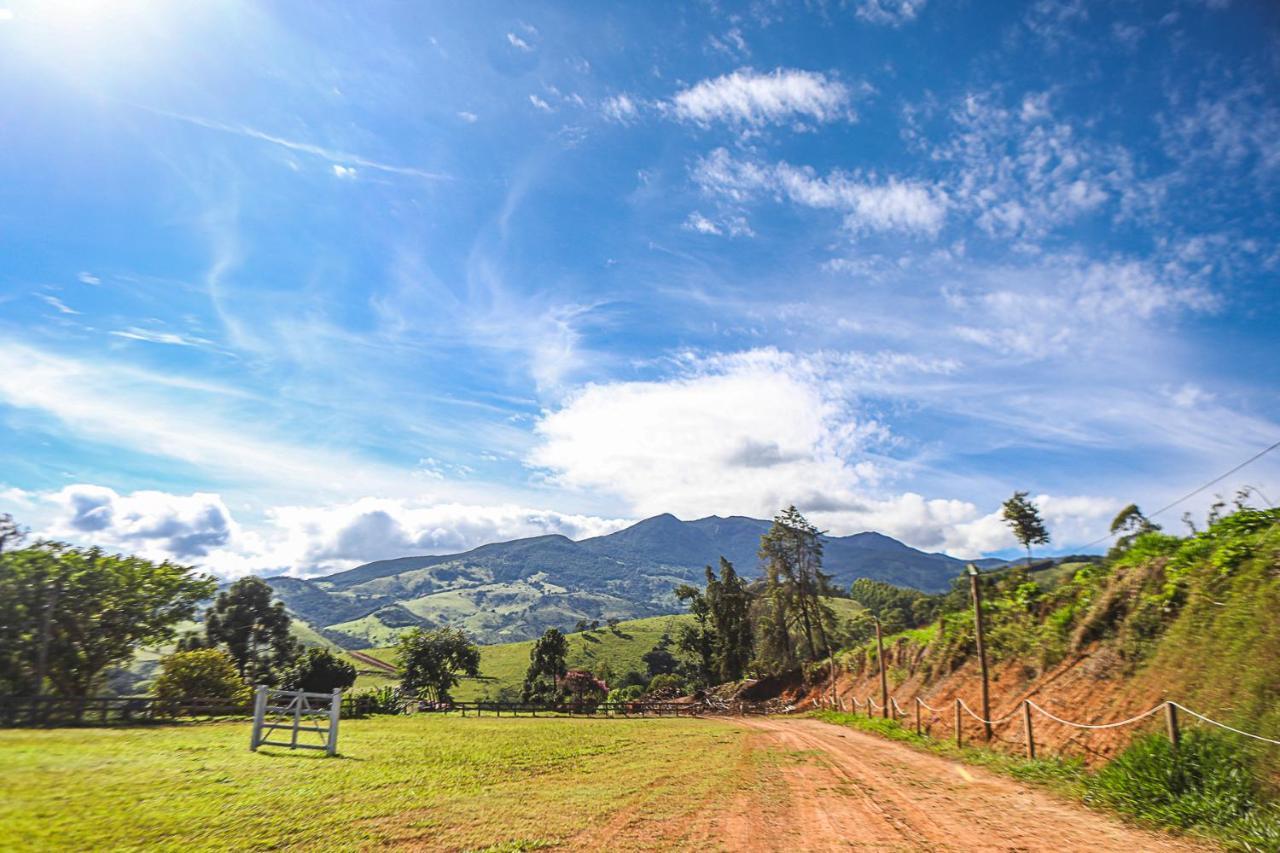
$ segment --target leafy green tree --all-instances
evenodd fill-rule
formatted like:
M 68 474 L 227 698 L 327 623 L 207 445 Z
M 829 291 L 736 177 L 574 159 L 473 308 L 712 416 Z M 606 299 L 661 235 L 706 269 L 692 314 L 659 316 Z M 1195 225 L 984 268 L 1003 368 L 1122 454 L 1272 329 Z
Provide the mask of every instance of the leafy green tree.
M 159 672 L 152 685 L 152 693 L 159 698 L 174 701 L 195 698 L 222 699 L 232 703 L 249 703 L 252 691 L 239 674 L 234 662 L 226 652 L 218 649 L 200 649 L 189 651 L 177 651 L 160 660 Z
M 776 632 L 780 634 L 790 622 L 798 627 L 802 658 L 812 660 L 824 655 L 831 649 L 829 635 L 834 626 L 834 614 L 820 599 L 829 589 L 830 577 L 822 572 L 823 545 L 821 532 L 792 506 L 775 517 L 769 531 L 762 536 L 759 555 L 765 567 L 766 597 L 770 602 Z M 794 647 L 787 633 L 787 658 L 794 660 Z M 770 636 L 776 643 L 778 638 L 771 631 Z
M 523 702 L 554 701 L 558 694 L 557 679 L 561 678 L 567 670 L 565 662 L 568 650 L 566 637 L 558 629 L 550 628 L 534 644 L 530 652 L 530 664 L 527 670 L 522 691 Z
M 645 664 L 649 678 L 661 674 L 669 674 L 675 672 L 680 662 L 670 651 L 672 643 L 671 637 L 664 633 L 652 649 L 641 656 L 641 660 Z
M 6 550 L 18 545 L 26 538 L 27 530 L 18 525 L 9 513 L 0 514 L 0 555 Z
M 1114 548 L 1116 553 L 1125 549 L 1131 544 L 1136 537 L 1145 533 L 1160 531 L 1160 526 L 1153 523 L 1143 515 L 1137 504 L 1130 504 L 1121 510 L 1112 521 L 1109 530 L 1112 535 L 1118 535 Z
M 82 549 L 55 542 L 38 542 L 33 546 L 0 554 L 0 651 L 0 683 L 16 692 L 39 692 L 47 681 L 59 695 L 86 695 L 98 687 L 105 669 L 128 662 L 138 647 L 171 641 L 175 624 L 194 615 L 197 603 L 214 592 L 215 581 L 194 574 L 194 569 L 169 562 L 155 563 L 141 558 L 107 554 L 99 548 Z
M 285 687 L 289 689 L 320 693 L 329 693 L 336 689 L 347 689 L 353 685 L 357 677 L 357 670 L 353 664 L 338 657 L 327 648 L 313 647 L 305 650 L 285 673 L 282 682 Z
M 460 681 L 460 675 L 475 677 L 479 675 L 480 651 L 462 630 L 443 628 L 427 631 L 415 627 L 401 636 L 397 646 L 397 660 L 402 672 L 401 687 L 404 692 L 431 701 L 450 702 L 450 690 Z
M 677 650 L 693 658 L 693 663 L 688 672 L 694 682 L 704 686 L 712 676 L 715 633 L 709 622 L 710 609 L 706 598 L 698 588 L 687 584 L 682 584 L 675 589 L 677 598 L 687 603 L 694 618 L 694 623 L 682 625 L 676 642 Z
M 1029 499 L 1027 491 L 1017 491 L 1002 506 L 1002 518 L 1011 529 L 1016 539 L 1027 551 L 1028 565 L 1032 559 L 1032 546 L 1050 543 L 1050 535 L 1035 503 Z
M 258 577 L 246 577 L 235 582 L 219 595 L 205 616 L 206 644 L 212 647 L 222 647 L 231 655 L 242 677 L 251 684 L 275 685 L 301 652 L 301 646 L 290 634 L 290 618 L 282 602 L 273 601 L 273 589 Z
M 730 562 L 721 556 L 718 577 L 707 567 L 706 572 L 707 584 L 705 596 L 714 633 L 712 661 L 712 669 L 719 682 L 736 681 L 743 677 L 754 652 L 754 640 L 751 612 L 752 597 L 745 580 L 738 575 Z

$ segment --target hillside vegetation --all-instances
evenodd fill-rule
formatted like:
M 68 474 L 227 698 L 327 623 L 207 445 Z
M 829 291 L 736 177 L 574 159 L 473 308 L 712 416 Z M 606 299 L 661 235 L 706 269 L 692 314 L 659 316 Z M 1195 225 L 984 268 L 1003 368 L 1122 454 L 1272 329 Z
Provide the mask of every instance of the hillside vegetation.
M 407 557 L 375 562 L 315 580 L 275 576 L 267 580 L 295 618 L 306 622 L 330 642 L 353 649 L 390 644 L 409 628 L 458 627 L 482 643 L 498 643 L 535 638 L 548 628 L 574 624 L 578 620 L 636 619 L 683 610 L 673 592 L 679 584 L 699 581 L 704 567 L 726 557 L 745 578 L 756 579 L 760 571 L 759 546 L 771 522 L 743 517 L 709 517 L 689 522 L 661 514 L 612 534 L 576 542 L 561 536 L 544 536 L 486 545 L 461 554 Z M 824 536 L 824 567 L 837 587 L 846 588 L 856 577 L 869 577 L 935 592 L 945 590 L 951 578 L 963 571 L 963 563 L 945 555 L 922 552 L 881 534 L 868 532 L 847 536 Z
M 1240 506 L 1230 515 L 1212 517 L 1206 528 L 1183 537 L 1149 528 L 1127 538 L 1103 560 L 1045 574 L 1013 567 L 982 577 L 987 649 L 992 671 L 992 716 L 1001 718 L 1027 698 L 1069 720 L 1094 723 L 1126 719 L 1169 698 L 1224 724 L 1280 740 L 1280 510 Z M 1098 731 L 1074 729 L 1041 717 L 1036 722 L 1037 742 L 1054 753 L 1077 756 L 1102 771 L 1089 795 L 1143 818 L 1181 827 L 1206 826 L 1244 849 L 1280 849 L 1280 823 L 1272 806 L 1280 776 L 1280 748 L 1215 729 L 1184 714 L 1183 725 L 1191 739 L 1180 754 L 1168 750 L 1160 715 L 1128 727 Z M 929 622 L 886 638 L 886 665 L 891 691 L 905 708 L 918 696 L 945 714 L 926 714 L 926 725 L 946 737 L 952 733 L 948 705 L 957 696 L 977 709 L 980 680 L 968 583 L 958 582 L 952 592 L 927 602 L 936 610 Z M 848 674 L 839 687 L 849 699 L 879 695 L 875 643 L 866 641 L 838 657 Z M 1021 724 L 1017 716 L 996 728 L 994 746 L 1014 753 L 1024 748 Z M 920 593 L 902 590 L 898 594 L 914 608 Z M 966 738 L 978 739 L 981 729 L 966 719 Z M 1152 789 L 1163 778 L 1165 800 L 1153 799 Z
M 643 657 L 664 637 L 675 638 L 682 626 L 694 623 L 690 613 L 621 621 L 612 627 L 605 625 L 593 630 L 567 633 L 568 651 L 565 662 L 570 668 L 586 670 L 600 675 L 611 685 L 629 673 L 647 673 Z M 516 699 L 530 661 L 530 654 L 534 641 L 520 642 L 481 646 L 481 677 L 477 679 L 465 678 L 453 692 L 454 698 L 460 701 Z M 838 618 L 847 619 L 862 608 L 850 599 L 823 599 L 835 611 Z M 364 653 L 395 664 L 395 649 L 388 647 L 366 649 Z M 370 673 L 367 678 L 363 673 L 356 687 L 375 686 L 388 682 L 386 677 Z

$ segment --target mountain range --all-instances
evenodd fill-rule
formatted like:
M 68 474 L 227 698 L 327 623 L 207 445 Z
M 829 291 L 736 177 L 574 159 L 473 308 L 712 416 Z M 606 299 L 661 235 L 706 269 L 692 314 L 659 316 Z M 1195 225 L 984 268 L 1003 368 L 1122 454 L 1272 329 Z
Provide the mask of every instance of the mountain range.
M 348 648 L 388 644 L 406 627 L 460 627 L 484 644 L 533 638 L 549 627 L 569 627 L 579 620 L 630 619 L 679 611 L 672 587 L 683 582 L 702 582 L 704 565 L 715 566 L 723 555 L 747 578 L 760 577 L 758 545 L 771 522 L 747 517 L 709 517 L 687 522 L 663 513 L 611 534 L 575 541 L 561 535 L 548 535 L 484 545 L 459 554 L 413 556 L 377 561 L 325 577 L 308 579 L 279 576 L 266 579 L 289 610 L 331 641 Z M 851 536 L 824 536 L 824 568 L 838 588 L 847 588 L 855 578 L 866 577 L 932 592 L 944 590 L 966 563 L 946 555 L 919 551 L 881 533 L 862 532 Z M 978 561 L 987 568 L 1003 561 Z

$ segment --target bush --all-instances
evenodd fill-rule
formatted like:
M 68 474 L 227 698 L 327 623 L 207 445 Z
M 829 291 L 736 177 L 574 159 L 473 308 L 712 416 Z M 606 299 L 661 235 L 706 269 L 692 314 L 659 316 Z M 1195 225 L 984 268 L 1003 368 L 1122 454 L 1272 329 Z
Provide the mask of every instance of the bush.
M 638 700 L 644 695 L 644 688 L 637 685 L 629 685 L 624 687 L 612 689 L 607 696 L 607 701 L 611 703 L 629 702 Z
M 1240 746 L 1231 737 L 1214 732 L 1197 730 L 1186 733 L 1176 751 L 1163 735 L 1153 734 L 1138 739 L 1088 781 L 1086 799 L 1161 825 L 1186 829 L 1196 827 L 1225 831 L 1227 836 L 1246 834 L 1265 839 L 1268 833 L 1280 840 L 1280 826 L 1274 810 L 1263 803 L 1260 787 Z
M 247 704 L 251 697 L 251 689 L 241 678 L 231 657 L 223 651 L 216 649 L 201 649 L 190 651 L 178 651 L 164 658 L 160 663 L 160 671 L 153 684 L 152 691 L 158 698 L 169 700 L 180 700 L 194 698 L 223 699 L 233 704 Z
M 686 692 L 687 686 L 685 681 L 681 676 L 674 674 L 660 674 L 654 676 L 648 685 L 647 694 L 655 698 L 671 698 L 682 695 Z
M 320 693 L 330 693 L 336 689 L 346 689 L 353 685 L 358 674 L 354 665 L 337 657 L 329 649 L 312 647 L 306 650 L 285 673 L 282 684 L 288 689 Z
M 345 718 L 365 717 L 377 714 L 399 714 L 402 709 L 402 698 L 399 690 L 390 686 L 381 687 L 344 695 L 342 701 L 341 715 Z

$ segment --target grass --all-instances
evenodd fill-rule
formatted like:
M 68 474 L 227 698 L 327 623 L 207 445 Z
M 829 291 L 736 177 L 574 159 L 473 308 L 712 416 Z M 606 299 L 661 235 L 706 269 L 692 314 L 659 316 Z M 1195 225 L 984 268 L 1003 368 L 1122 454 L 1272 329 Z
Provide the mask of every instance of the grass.
M 603 625 L 599 630 L 567 634 L 568 647 L 567 664 L 570 668 L 581 668 L 595 672 L 604 663 L 612 673 L 615 681 L 630 671 L 647 672 L 642 656 L 656 645 L 663 634 L 669 634 L 674 642 L 682 624 L 687 624 L 692 618 L 688 613 L 621 621 L 614 630 Z M 481 678 L 465 679 L 452 693 L 459 702 L 497 697 L 502 689 L 518 690 L 524 681 L 533 640 L 512 643 L 481 646 Z M 841 620 L 862 608 L 850 599 L 825 599 Z M 365 649 L 364 653 L 391 663 L 396 661 L 393 647 Z M 391 683 L 378 677 L 367 680 L 363 675 L 356 688 Z
M 529 849 L 563 843 L 624 811 L 680 824 L 720 794 L 754 782 L 742 773 L 743 732 L 732 725 L 693 720 L 460 719 L 416 716 L 343 721 L 340 742 L 341 758 L 269 748 L 253 754 L 247 750 L 248 725 L 242 721 L 139 728 L 0 731 L 0 850 L 115 849 L 209 850 L 290 847 L 347 850 L 387 844 L 464 849 Z M 697 755 L 697 772 L 690 772 L 689 756 Z

